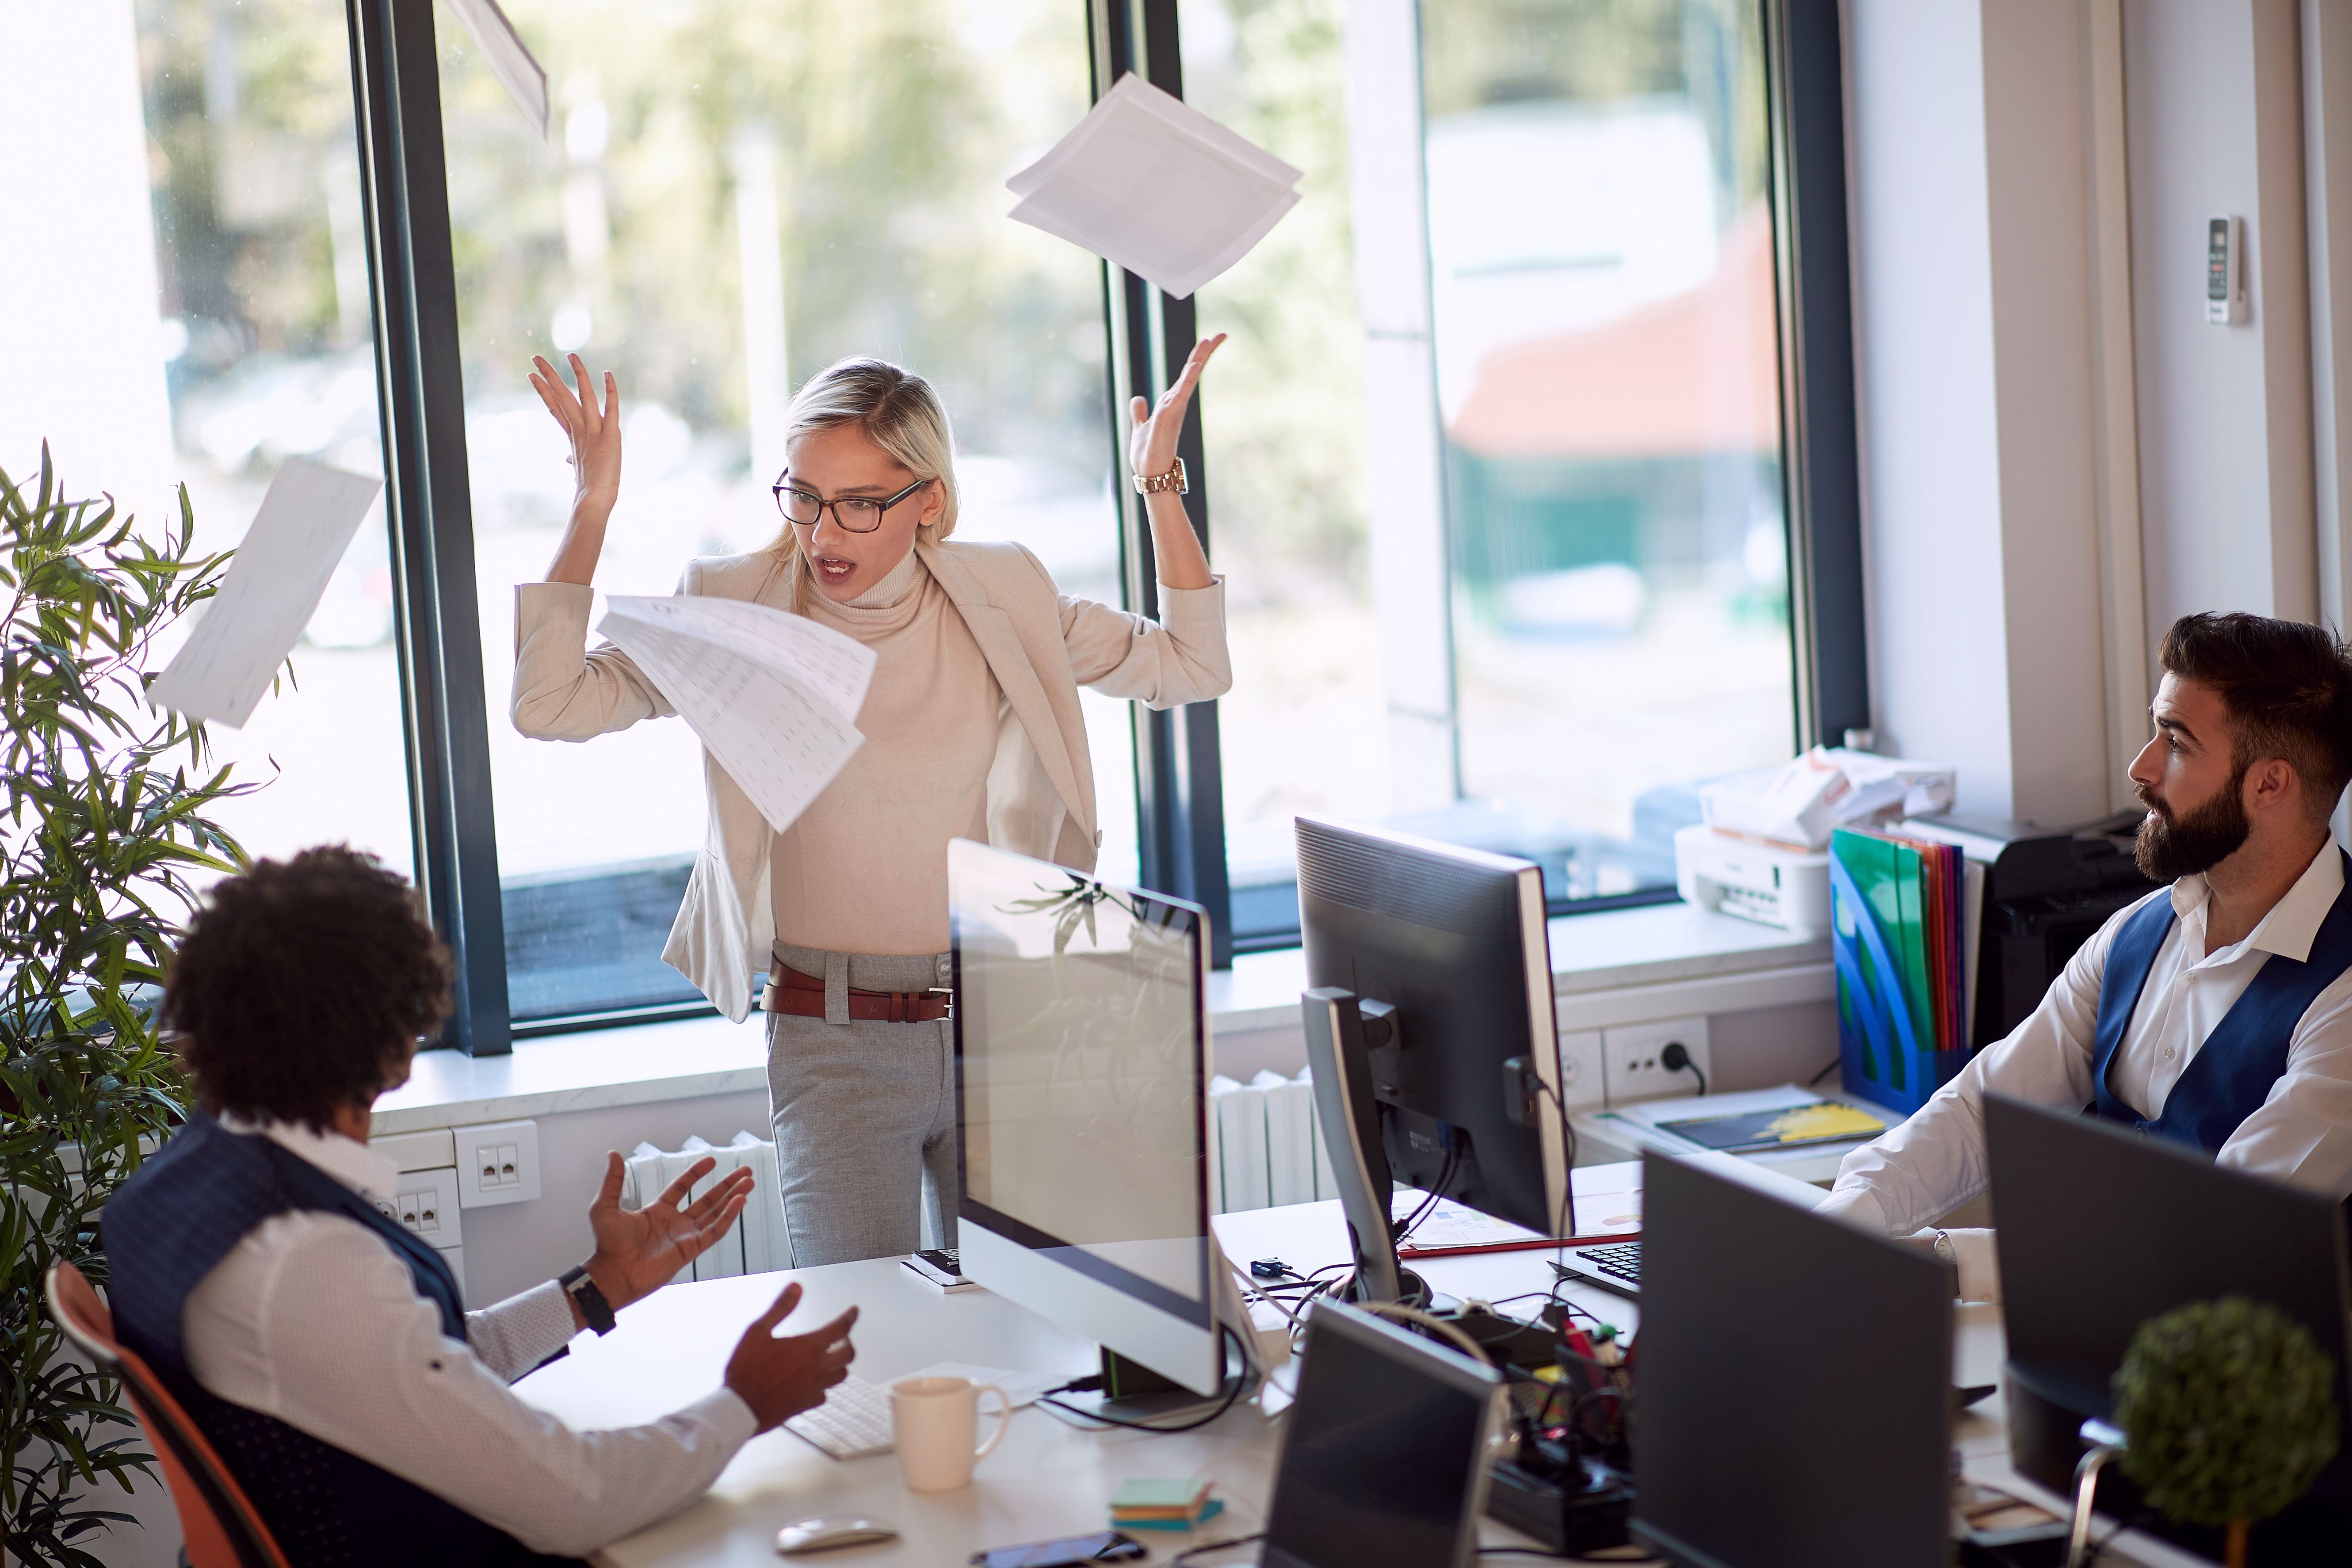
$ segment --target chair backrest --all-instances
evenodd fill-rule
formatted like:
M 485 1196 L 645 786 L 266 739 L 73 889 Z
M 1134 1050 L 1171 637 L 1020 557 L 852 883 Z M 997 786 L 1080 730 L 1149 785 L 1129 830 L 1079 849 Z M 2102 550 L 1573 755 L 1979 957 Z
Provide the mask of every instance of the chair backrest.
M 52 1317 L 79 1349 L 122 1381 L 133 1411 L 153 1446 L 182 1525 L 186 1563 L 190 1568 L 289 1568 L 288 1560 L 236 1479 L 187 1414 L 140 1357 L 115 1341 L 110 1310 L 75 1265 L 60 1262 L 50 1268 L 45 1292 Z

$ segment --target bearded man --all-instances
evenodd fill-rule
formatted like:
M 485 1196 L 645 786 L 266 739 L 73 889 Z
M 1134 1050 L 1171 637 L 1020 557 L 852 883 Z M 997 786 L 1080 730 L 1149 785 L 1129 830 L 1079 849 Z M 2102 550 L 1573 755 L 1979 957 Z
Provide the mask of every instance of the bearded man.
M 2163 887 L 2110 919 L 2072 958 L 2035 1010 L 2011 1035 L 1980 1053 L 1906 1123 L 1847 1156 L 1821 1213 L 1930 1247 L 1957 1267 L 1963 1298 L 1998 1299 L 1991 1231 L 1922 1229 L 1983 1191 L 1989 1183 L 1982 1108 L 1987 1092 L 2084 1111 L 2207 1152 L 2220 1162 L 2340 1197 L 2352 1191 L 2352 896 L 2346 893 L 2347 858 L 2330 838 L 2329 819 L 2352 772 L 2352 649 L 2322 627 L 2248 615 L 2196 614 L 2177 621 L 2164 638 L 2152 739 L 2130 769 L 2146 816 L 2135 844 L 2140 869 Z

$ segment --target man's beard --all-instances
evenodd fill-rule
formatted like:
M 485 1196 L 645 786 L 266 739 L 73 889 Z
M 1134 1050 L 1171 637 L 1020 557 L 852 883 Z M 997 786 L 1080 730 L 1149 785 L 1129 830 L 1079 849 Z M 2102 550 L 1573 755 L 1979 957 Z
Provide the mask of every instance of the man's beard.
M 2178 816 L 2156 801 L 2145 786 L 2135 784 L 2135 795 L 2150 812 L 2137 832 L 2135 860 L 2145 877 L 2160 884 L 2205 871 L 2238 849 L 2248 838 L 2252 827 L 2243 807 L 2242 788 L 2246 767 L 2236 767 L 2227 785 L 2200 805 Z

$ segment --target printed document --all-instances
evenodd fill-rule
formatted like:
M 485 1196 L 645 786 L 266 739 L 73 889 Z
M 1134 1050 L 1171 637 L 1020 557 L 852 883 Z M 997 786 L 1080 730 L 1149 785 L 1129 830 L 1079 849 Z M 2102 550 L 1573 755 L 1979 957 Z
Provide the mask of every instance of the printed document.
M 1009 216 L 1080 246 L 1149 280 L 1172 297 L 1185 298 L 1239 261 L 1298 200 L 1300 172 L 1130 72 L 1121 77 L 1082 121 L 1041 159 L 1006 183 L 1021 200 Z
M 150 706 L 173 710 L 192 720 L 243 728 L 317 608 L 325 588 L 383 484 L 381 480 L 290 458 L 274 478 L 215 594 L 171 663 L 147 689 Z
M 448 0 L 450 7 L 465 24 L 490 68 L 544 142 L 550 130 L 550 106 L 546 74 L 495 0 Z
M 845 763 L 864 740 L 853 723 L 872 679 L 877 656 L 854 639 L 785 611 L 739 600 L 682 595 L 665 597 L 614 596 L 598 629 L 630 656 L 778 833 L 786 830 Z

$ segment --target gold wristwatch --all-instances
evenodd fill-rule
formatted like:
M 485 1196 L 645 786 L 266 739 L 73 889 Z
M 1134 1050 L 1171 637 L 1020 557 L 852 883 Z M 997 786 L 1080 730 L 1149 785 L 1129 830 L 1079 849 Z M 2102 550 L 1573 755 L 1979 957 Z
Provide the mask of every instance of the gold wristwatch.
M 1171 490 L 1181 495 L 1189 493 L 1189 485 L 1183 462 L 1179 457 L 1171 469 L 1162 474 L 1151 476 L 1135 475 L 1132 480 L 1136 492 L 1146 495 Z

